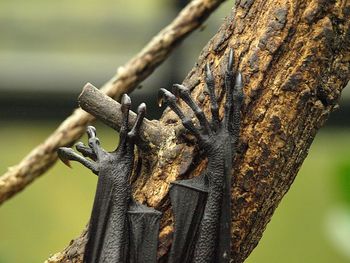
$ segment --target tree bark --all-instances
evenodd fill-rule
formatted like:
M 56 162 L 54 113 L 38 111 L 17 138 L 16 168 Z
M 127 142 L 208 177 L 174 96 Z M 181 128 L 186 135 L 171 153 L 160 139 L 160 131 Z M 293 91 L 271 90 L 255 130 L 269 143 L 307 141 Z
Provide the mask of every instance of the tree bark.
M 245 95 L 242 124 L 238 151 L 232 172 L 232 195 L 233 209 L 232 232 L 232 254 L 233 262 L 239 263 L 244 261 L 258 243 L 267 224 L 270 220 L 275 209 L 293 182 L 298 171 L 318 130 L 336 107 L 342 90 L 350 79 L 350 1 L 340 0 L 336 1 L 320 0 L 303 1 L 299 0 L 237 0 L 235 10 L 203 50 L 195 66 L 182 83 L 191 90 L 194 98 L 210 117 L 209 102 L 204 92 L 204 65 L 209 61 L 216 77 L 218 96 L 223 83 L 222 74 L 225 66 L 228 49 L 232 47 L 235 52 L 235 68 L 242 71 L 245 83 L 244 91 Z M 164 262 L 171 243 L 172 217 L 168 195 L 169 183 L 177 179 L 195 176 L 201 173 L 206 165 L 206 161 L 199 158 L 192 139 L 187 136 L 178 118 L 170 110 L 165 110 L 159 124 L 167 133 L 156 152 L 141 152 L 142 165 L 140 169 L 140 175 L 133 183 L 135 198 L 164 212 L 161 227 L 159 253 L 160 262 Z M 72 242 L 68 248 L 50 258 L 47 262 L 81 262 L 85 236 L 85 231 L 81 237 Z M 181 107 L 188 114 L 192 113 L 180 102 Z M 223 112 L 222 102 L 219 114 Z

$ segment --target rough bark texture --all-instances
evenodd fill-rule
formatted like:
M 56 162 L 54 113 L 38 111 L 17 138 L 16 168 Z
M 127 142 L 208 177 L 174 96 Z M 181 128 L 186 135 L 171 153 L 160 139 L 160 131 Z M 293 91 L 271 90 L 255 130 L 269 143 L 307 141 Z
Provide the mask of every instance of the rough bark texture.
M 170 24 L 161 31 L 133 58 L 122 67 L 119 67 L 117 74 L 104 85 L 101 89 L 104 93 L 111 97 L 118 99 L 124 93 L 128 93 L 134 90 L 138 84 L 151 74 L 170 54 L 173 49 L 189 34 L 200 26 L 203 22 L 224 0 L 193 0 L 188 4 Z M 81 109 L 77 109 L 41 144 L 32 150 L 20 163 L 13 167 L 9 167 L 7 172 L 0 177 L 0 204 L 6 201 L 24 188 L 50 168 L 54 164 L 57 159 L 57 148 L 64 146 L 70 146 L 84 134 L 87 125 L 93 121 L 94 117 L 88 114 Z
M 184 81 L 184 85 L 192 89 L 192 95 L 210 116 L 208 98 L 203 94 L 204 86 L 204 77 L 203 70 L 206 62 L 211 62 L 216 77 L 218 96 L 222 85 L 221 75 L 229 47 L 233 47 L 235 51 L 236 67 L 243 72 L 246 98 L 244 102 L 241 135 L 238 154 L 234 161 L 232 194 L 233 210 L 232 234 L 233 240 L 232 254 L 233 262 L 243 262 L 258 243 L 267 224 L 280 201 L 291 185 L 305 157 L 317 131 L 323 124 L 332 110 L 336 108 L 342 90 L 350 79 L 350 1 L 313 0 L 309 1 L 295 0 L 236 0 L 236 9 L 232 17 L 228 18 L 219 31 L 203 50 L 196 64 Z M 164 212 L 161 227 L 159 252 L 160 262 L 164 262 L 168 250 L 171 243 L 172 219 L 168 196 L 169 183 L 177 179 L 198 175 L 206 167 L 206 160 L 201 160 L 176 116 L 167 109 L 159 122 L 161 126 L 166 127 L 167 134 L 158 151 L 152 154 L 141 154 L 142 165 L 139 178 L 134 182 L 135 198 Z M 71 243 L 69 247 L 50 258 L 47 262 L 80 262 L 85 231 L 82 236 Z M 190 113 L 183 104 L 184 111 Z

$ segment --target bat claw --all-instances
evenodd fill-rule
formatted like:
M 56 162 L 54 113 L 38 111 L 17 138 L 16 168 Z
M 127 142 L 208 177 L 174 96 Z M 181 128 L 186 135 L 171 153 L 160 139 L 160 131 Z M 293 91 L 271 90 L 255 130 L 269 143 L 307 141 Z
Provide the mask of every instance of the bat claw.
M 239 103 L 237 104 L 241 105 L 244 98 L 243 89 L 243 80 L 242 73 L 240 72 L 238 72 L 236 76 L 235 83 L 235 85 L 233 93 L 234 98 L 234 102 Z
M 209 62 L 207 62 L 205 68 L 205 74 L 206 78 L 208 78 L 212 79 L 213 78 L 212 73 L 211 71 Z
M 92 148 L 87 146 L 83 143 L 82 142 L 78 142 L 75 146 L 76 150 L 81 153 L 84 157 L 88 157 L 95 161 L 97 160 L 97 158 L 96 154 Z
M 129 133 L 128 132 L 128 137 L 131 139 L 135 139 L 138 135 L 139 137 L 140 128 L 142 124 L 144 117 L 146 113 L 146 105 L 145 103 L 141 103 L 138 107 L 137 112 L 138 112 L 136 120 L 133 127 Z
M 60 147 L 57 151 L 59 159 L 66 165 L 71 168 L 72 168 L 71 163 L 70 165 L 69 152 L 73 151 L 71 150 L 73 149 L 66 147 Z
M 79 141 L 79 142 L 76 143 L 75 147 L 77 148 L 81 147 L 85 147 L 84 143 L 83 143 Z
M 242 74 L 239 70 L 236 76 L 235 85 L 238 89 L 239 88 L 242 89 L 243 85 L 243 79 Z
M 73 149 L 66 147 L 61 147 L 56 151 L 58 152 L 58 156 L 62 161 L 65 164 L 69 167 L 71 167 L 69 161 L 76 161 L 82 164 L 88 168 L 95 173 L 98 173 L 98 168 L 95 163 L 92 162 L 86 159 L 80 155 L 76 153 Z
M 137 111 L 138 113 L 139 114 L 143 116 L 145 115 L 146 111 L 146 104 L 145 103 L 141 103 L 138 107 Z
M 131 101 L 130 97 L 126 94 L 123 94 L 121 101 L 121 106 L 122 104 L 121 109 L 122 113 L 126 113 L 128 110 L 129 112 L 129 110 L 131 106 Z
M 161 88 L 158 93 L 158 103 L 161 107 L 163 104 L 163 102 L 168 103 L 166 104 L 172 103 L 176 103 L 176 96 L 170 92 L 166 89 L 165 88 Z
M 230 71 L 228 72 L 232 71 L 234 62 L 234 58 L 233 49 L 231 48 L 229 52 L 229 54 L 227 66 L 227 71 Z
M 91 138 L 95 138 L 96 136 L 96 128 L 93 126 L 88 126 L 87 128 L 87 132 L 89 139 Z
M 161 88 L 158 92 L 157 101 L 159 107 L 162 107 L 164 102 L 163 97 L 163 92 Z
M 184 86 L 180 84 L 173 84 L 173 90 L 172 88 L 173 94 L 177 97 L 181 96 L 179 95 L 182 94 L 189 94 L 189 93 L 188 89 Z

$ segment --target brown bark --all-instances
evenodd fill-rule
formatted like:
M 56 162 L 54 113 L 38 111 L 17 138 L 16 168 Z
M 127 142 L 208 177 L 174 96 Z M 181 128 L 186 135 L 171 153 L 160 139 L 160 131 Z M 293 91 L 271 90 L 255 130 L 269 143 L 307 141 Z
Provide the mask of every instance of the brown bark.
M 305 157 L 317 131 L 322 126 L 332 110 L 336 108 L 342 90 L 350 79 L 350 1 L 313 0 L 309 1 L 287 0 L 236 0 L 236 9 L 232 16 L 222 26 L 219 31 L 203 50 L 195 66 L 184 81 L 184 85 L 192 89 L 192 95 L 209 116 L 209 100 L 203 93 L 204 88 L 203 69 L 206 62 L 211 62 L 213 70 L 216 75 L 218 94 L 222 85 L 221 75 L 229 46 L 235 49 L 236 67 L 243 72 L 246 96 L 243 109 L 243 118 L 238 153 L 234 161 L 232 194 L 233 208 L 232 236 L 233 240 L 232 254 L 233 262 L 243 262 L 260 240 L 261 236 L 275 209 L 291 185 Z M 160 121 L 161 127 L 167 128 L 167 135 L 160 145 L 159 150 L 151 154 L 141 154 L 143 161 L 141 176 L 134 182 L 135 198 L 164 212 L 161 226 L 159 255 L 162 261 L 165 257 L 171 242 L 172 220 L 167 192 L 171 181 L 181 178 L 198 175 L 205 167 L 205 161 L 198 158 L 178 119 L 172 112 L 166 110 Z M 50 258 L 47 262 L 81 262 L 85 231 L 82 236 L 71 243 L 69 247 Z M 181 104 L 184 110 L 189 113 L 188 109 Z
M 170 24 L 161 31 L 133 58 L 123 66 L 118 68 L 118 73 L 104 85 L 101 89 L 104 93 L 111 97 L 118 99 L 124 93 L 128 93 L 134 90 L 138 84 L 151 74 L 170 54 L 173 49 L 189 34 L 200 26 L 203 22 L 224 0 L 193 0 L 188 4 Z M 57 150 L 59 147 L 72 145 L 76 140 L 80 138 L 85 131 L 87 125 L 93 121 L 94 117 L 80 109 L 77 109 L 41 144 L 35 148 L 17 165 L 9 168 L 7 172 L 0 177 L 0 205 L 23 189 L 46 171 L 54 164 L 57 159 Z

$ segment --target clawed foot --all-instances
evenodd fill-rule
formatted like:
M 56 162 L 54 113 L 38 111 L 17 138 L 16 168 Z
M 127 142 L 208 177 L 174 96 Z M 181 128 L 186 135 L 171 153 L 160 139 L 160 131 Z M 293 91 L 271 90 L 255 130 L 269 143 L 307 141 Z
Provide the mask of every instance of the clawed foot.
M 109 154 L 117 154 L 118 156 L 129 155 L 127 156 L 133 155 L 134 144 L 138 141 L 141 125 L 146 112 L 146 106 L 143 102 L 138 108 L 138 112 L 136 120 L 131 130 L 129 132 L 129 113 L 131 105 L 131 101 L 128 95 L 124 94 L 121 103 L 122 104 L 121 108 L 123 115 L 122 123 L 120 133 L 120 143 L 116 150 L 110 153 L 106 152 L 100 145 L 100 141 L 96 136 L 96 129 L 92 126 L 87 126 L 88 146 L 81 142 L 76 143 L 76 150 L 82 154 L 83 156 L 76 153 L 72 148 L 64 147 L 60 147 L 58 150 L 58 156 L 64 163 L 70 167 L 70 161 L 76 161 L 82 164 L 96 174 L 99 174 L 99 165 L 102 159 Z
M 199 148 L 204 152 L 208 159 L 207 168 L 199 178 L 204 178 L 209 180 L 207 185 L 202 181 L 207 189 L 206 202 L 198 233 L 196 233 L 195 247 L 192 262 L 230 262 L 231 236 L 231 178 L 232 158 L 235 152 L 236 145 L 238 140 L 240 124 L 240 111 L 243 100 L 243 89 L 242 76 L 240 72 L 235 75 L 233 72 L 233 51 L 230 50 L 226 69 L 224 77 L 226 99 L 224 115 L 222 120 L 220 120 L 218 103 L 215 93 L 215 82 L 209 64 L 206 65 L 206 72 L 205 81 L 208 88 L 211 105 L 211 120 L 209 121 L 202 110 L 192 98 L 188 89 L 181 85 L 177 84 L 173 86 L 173 94 L 165 89 L 160 89 L 160 101 L 165 101 L 172 110 L 177 114 L 185 128 L 197 138 Z M 178 96 L 191 108 L 199 122 L 199 127 L 195 126 L 191 119 L 184 114 L 177 104 Z M 194 181 L 187 180 L 186 185 L 192 185 L 192 187 L 183 188 L 182 191 L 192 192 L 189 188 L 195 189 Z M 182 217 L 178 215 L 176 224 L 180 230 L 175 231 L 183 231 L 181 225 L 184 221 L 178 220 Z
M 97 163 L 92 161 L 97 161 L 100 154 L 104 151 L 100 146 L 99 140 L 96 136 L 96 129 L 92 126 L 87 126 L 87 132 L 88 136 L 89 146 L 84 145 L 82 142 L 77 143 L 76 148 L 83 156 L 83 157 L 75 152 L 73 149 L 66 147 L 60 147 L 58 150 L 58 155 L 61 160 L 67 165 L 71 168 L 69 161 L 75 161 L 79 162 L 92 171 L 93 173 L 98 174 L 99 169 Z M 88 157 L 92 160 L 85 159 L 84 157 Z
M 192 98 L 188 89 L 182 85 L 176 84 L 173 87 L 173 93 L 165 89 L 160 89 L 159 96 L 160 105 L 163 101 L 177 114 L 185 128 L 193 134 L 198 140 L 199 147 L 209 151 L 210 151 L 216 148 L 220 144 L 217 138 L 227 137 L 221 140 L 223 143 L 227 143 L 226 139 L 235 147 L 239 133 L 240 119 L 240 111 L 243 100 L 243 84 L 241 72 L 238 72 L 234 77 L 233 68 L 233 52 L 231 48 L 228 60 L 227 67 L 225 73 L 225 90 L 226 96 L 225 109 L 225 113 L 222 121 L 220 121 L 218 103 L 215 93 L 215 82 L 209 64 L 206 65 L 206 73 L 205 80 L 208 88 L 211 105 L 211 113 L 212 117 L 211 121 L 208 121 L 202 110 Z M 198 119 L 200 126 L 197 128 L 192 121 L 185 115 L 176 103 L 179 96 L 192 110 Z

